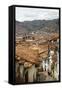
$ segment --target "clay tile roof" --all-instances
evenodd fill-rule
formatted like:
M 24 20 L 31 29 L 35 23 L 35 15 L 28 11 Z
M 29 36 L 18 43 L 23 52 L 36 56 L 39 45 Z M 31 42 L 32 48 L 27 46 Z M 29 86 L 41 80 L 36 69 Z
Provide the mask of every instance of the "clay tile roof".
M 50 40 L 57 40 L 59 38 L 59 34 L 57 33 L 52 33 L 50 36 Z
M 34 63 L 37 61 L 38 57 L 38 52 L 34 50 L 30 49 L 27 47 L 19 45 L 17 45 L 16 48 L 16 55 L 23 59 L 25 59 L 27 61 Z M 21 60 L 21 59 L 20 58 L 20 60 Z
M 45 45 L 40 46 L 42 47 L 36 46 L 38 47 L 34 46 L 36 47 L 30 47 L 19 45 L 17 45 L 16 48 L 16 55 L 20 57 L 19 61 L 20 59 L 21 61 L 21 58 L 26 60 L 24 61 L 27 61 L 33 63 L 37 63 L 39 58 L 39 54 L 41 54 L 42 57 L 46 57 L 47 55 L 47 53 L 43 51 L 48 51 L 48 45 L 43 46 Z

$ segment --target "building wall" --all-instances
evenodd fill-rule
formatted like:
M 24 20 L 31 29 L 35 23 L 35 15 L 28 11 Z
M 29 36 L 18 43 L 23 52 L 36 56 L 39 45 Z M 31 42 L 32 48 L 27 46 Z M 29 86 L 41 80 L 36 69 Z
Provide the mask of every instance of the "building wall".
M 34 82 L 32 81 L 36 80 L 36 70 L 35 65 L 31 65 L 33 66 L 29 68 L 28 71 L 28 82 Z
M 19 65 L 20 69 L 20 77 L 23 78 L 23 77 L 24 65 Z

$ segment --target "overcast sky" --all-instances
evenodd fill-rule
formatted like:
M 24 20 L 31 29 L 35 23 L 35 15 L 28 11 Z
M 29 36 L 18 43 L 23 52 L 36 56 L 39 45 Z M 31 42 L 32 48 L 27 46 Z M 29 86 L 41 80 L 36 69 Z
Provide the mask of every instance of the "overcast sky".
M 55 19 L 59 18 L 59 10 L 57 9 L 44 9 L 40 8 L 42 9 L 37 8 L 39 9 L 35 8 L 26 8 L 20 7 L 16 7 L 16 20 L 22 22 L 22 21 L 26 21 L 39 20 L 48 20 Z

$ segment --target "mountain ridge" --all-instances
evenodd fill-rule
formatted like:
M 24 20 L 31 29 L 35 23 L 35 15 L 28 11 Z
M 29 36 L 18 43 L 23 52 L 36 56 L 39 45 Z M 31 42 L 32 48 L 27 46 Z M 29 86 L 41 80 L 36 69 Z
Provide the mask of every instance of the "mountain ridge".
M 26 21 L 22 22 L 16 21 L 16 32 L 17 36 L 21 36 L 19 35 L 26 33 L 35 32 L 40 31 L 38 32 L 43 31 L 49 33 L 53 33 L 51 32 L 55 33 L 53 32 L 59 32 L 59 19 L 54 19 L 52 20 L 40 20 Z

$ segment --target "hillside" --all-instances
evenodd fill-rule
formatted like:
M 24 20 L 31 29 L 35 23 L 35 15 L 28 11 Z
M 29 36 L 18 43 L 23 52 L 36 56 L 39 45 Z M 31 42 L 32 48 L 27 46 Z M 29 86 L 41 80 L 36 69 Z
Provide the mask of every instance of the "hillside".
M 38 20 L 28 21 L 20 22 L 16 21 L 16 35 L 19 36 L 22 34 L 27 33 L 29 33 L 33 31 L 34 32 L 38 32 L 36 31 L 41 32 L 41 31 L 49 33 L 53 32 L 57 33 L 55 32 L 59 32 L 59 19 L 55 19 L 53 20 Z

